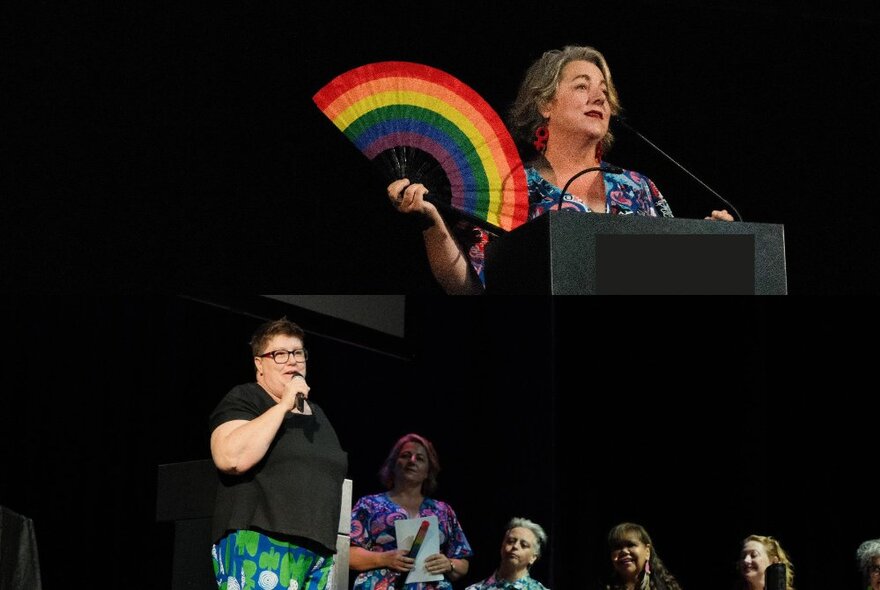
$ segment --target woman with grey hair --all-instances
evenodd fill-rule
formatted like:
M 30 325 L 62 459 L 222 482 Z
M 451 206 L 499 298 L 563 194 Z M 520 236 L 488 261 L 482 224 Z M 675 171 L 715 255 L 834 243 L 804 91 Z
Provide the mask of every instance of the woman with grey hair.
M 672 217 L 671 209 L 653 182 L 645 175 L 609 164 L 604 160 L 613 143 L 613 136 L 609 129 L 610 119 L 621 112 L 621 106 L 606 58 L 592 46 L 572 46 L 544 52 L 527 70 L 509 114 L 509 127 L 523 154 L 529 197 L 529 221 L 555 209 L 584 213 Z M 432 272 L 440 285 L 450 294 L 473 294 L 483 291 L 483 256 L 489 233 L 467 224 L 448 227 L 436 207 L 424 198 L 431 188 L 404 177 L 387 186 L 388 197 L 399 212 L 413 214 L 422 220 L 423 236 Z M 734 220 L 726 210 L 712 212 L 707 219 Z
M 541 526 L 526 518 L 515 517 L 508 522 L 506 531 L 500 549 L 500 563 L 497 569 L 489 578 L 468 587 L 467 590 L 509 589 L 516 590 L 547 590 L 541 583 L 530 577 L 529 570 L 542 553 L 547 541 L 547 535 Z
M 869 590 L 880 590 L 880 539 L 874 539 L 863 542 L 859 547 L 856 554 L 860 569 L 863 574 L 863 580 Z

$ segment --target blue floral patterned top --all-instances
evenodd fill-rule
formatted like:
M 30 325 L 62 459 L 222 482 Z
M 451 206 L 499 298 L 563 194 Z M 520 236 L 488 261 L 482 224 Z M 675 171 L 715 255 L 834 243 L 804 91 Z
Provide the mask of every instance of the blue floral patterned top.
M 604 172 L 603 176 L 606 192 L 606 206 L 605 213 L 620 215 L 634 215 L 673 217 L 672 211 L 661 193 L 649 178 L 633 171 L 623 169 L 621 173 Z M 561 189 L 543 178 L 535 167 L 527 167 L 526 171 L 529 191 L 529 220 L 533 219 L 553 209 L 559 201 Z M 591 212 L 588 206 L 576 196 L 566 193 L 563 197 L 562 209 L 580 212 Z
M 604 172 L 603 176 L 606 192 L 606 213 L 618 215 L 638 215 L 656 217 L 673 217 L 671 209 L 663 196 L 651 180 L 640 173 L 623 169 L 621 173 Z M 559 201 L 561 189 L 545 179 L 534 166 L 525 167 L 529 194 L 529 210 L 528 219 L 532 220 L 555 208 Z M 484 269 L 485 247 L 491 235 L 479 227 L 459 225 L 456 229 L 463 248 L 467 253 L 472 266 L 483 284 L 485 284 Z M 586 203 L 567 192 L 563 197 L 562 209 L 582 213 L 592 212 Z
M 361 497 L 352 509 L 351 534 L 351 545 L 373 551 L 388 551 L 397 549 L 394 524 L 396 520 L 409 518 L 406 510 L 394 503 L 385 493 Z M 474 554 L 451 506 L 441 501 L 425 497 L 419 509 L 419 517 L 437 515 L 440 532 L 440 551 L 449 558 L 466 559 Z M 452 586 L 447 579 L 437 582 L 402 584 L 406 576 L 388 568 L 382 568 L 360 572 L 354 581 L 353 590 L 451 590 Z
M 496 578 L 497 572 L 486 579 L 467 587 L 466 590 L 492 590 L 496 589 L 503 590 L 549 590 L 539 582 L 527 575 L 513 582 Z

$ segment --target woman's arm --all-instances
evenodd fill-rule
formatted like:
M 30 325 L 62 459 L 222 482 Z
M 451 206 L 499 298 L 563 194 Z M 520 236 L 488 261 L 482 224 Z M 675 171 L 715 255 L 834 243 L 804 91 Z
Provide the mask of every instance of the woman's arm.
M 371 551 L 362 547 L 351 546 L 349 550 L 349 567 L 354 570 L 359 571 L 364 571 L 383 568 L 390 568 L 397 571 L 406 572 L 412 570 L 415 560 L 407 556 L 408 550 L 376 551 Z
M 435 205 L 424 199 L 429 190 L 422 184 L 410 184 L 408 179 L 401 179 L 390 184 L 387 189 L 389 197 L 396 208 L 402 213 L 422 215 L 428 227 L 423 230 L 423 237 L 430 267 L 435 278 L 447 294 L 478 294 L 482 292 L 482 285 L 470 270 L 470 262 L 453 236 Z
M 231 420 L 220 425 L 212 432 L 210 444 L 212 457 L 216 466 L 222 473 L 239 474 L 246 472 L 263 459 L 285 416 L 292 409 L 280 402 L 253 420 Z
M 469 563 L 467 559 L 454 558 L 450 558 L 442 553 L 437 553 L 428 557 L 425 561 L 425 567 L 429 573 L 436 574 L 443 574 L 451 581 L 455 581 L 466 575 L 469 569 Z
M 451 569 L 446 575 L 450 581 L 455 581 L 461 578 L 467 574 L 469 570 L 469 561 L 466 559 L 450 559 Z
M 442 218 L 435 225 L 423 231 L 423 237 L 429 262 L 433 275 L 446 293 L 453 295 L 474 295 L 482 293 L 483 288 L 470 269 L 470 262 L 457 243 Z

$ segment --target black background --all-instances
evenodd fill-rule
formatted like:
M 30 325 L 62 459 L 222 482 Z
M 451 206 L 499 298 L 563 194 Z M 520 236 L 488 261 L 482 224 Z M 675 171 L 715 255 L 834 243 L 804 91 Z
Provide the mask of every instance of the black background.
M 794 2 L 626 2 L 602 7 L 570 2 L 534 3 L 519 11 L 492 3 L 310 3 L 294 5 L 165 3 L 90 4 L 28 3 L 4 6 L 4 113 L 0 277 L 6 346 L 0 503 L 35 519 L 47 588 L 92 575 L 138 587 L 168 587 L 172 527 L 154 522 L 156 465 L 207 457 L 206 415 L 233 384 L 253 378 L 246 342 L 259 317 L 277 317 L 281 310 L 247 301 L 231 310 L 178 297 L 174 293 L 276 293 L 408 293 L 408 354 L 388 355 L 329 339 L 311 338 L 310 380 L 349 450 L 356 495 L 378 491 L 375 472 L 394 439 L 414 429 L 436 440 L 444 465 L 439 496 L 454 505 L 477 552 L 468 582 L 487 576 L 495 564 L 501 528 L 510 515 L 523 514 L 547 525 L 553 541 L 535 576 L 558 588 L 579 587 L 605 573 L 604 532 L 623 519 L 645 523 L 670 568 L 688 589 L 729 584 L 740 539 L 752 532 L 778 535 L 795 557 L 800 590 L 857 585 L 853 551 L 880 528 L 872 511 L 876 397 L 869 392 L 874 356 L 853 334 L 870 335 L 877 323 L 872 300 L 602 299 L 441 299 L 428 270 L 419 234 L 392 211 L 373 167 L 314 106 L 310 97 L 333 77 L 355 66 L 386 59 L 415 61 L 443 69 L 471 86 L 501 113 L 507 109 L 526 66 L 547 49 L 578 42 L 598 47 L 609 60 L 630 123 L 736 205 L 747 221 L 784 223 L 791 294 L 876 294 L 878 282 L 871 163 L 877 151 L 872 88 L 877 28 L 875 13 L 852 7 L 807 9 Z M 648 174 L 681 217 L 701 217 L 719 204 L 702 187 L 622 130 L 608 161 Z M 323 321 L 298 310 L 291 312 L 310 331 Z M 821 393 L 810 398 L 805 381 Z
M 633 0 L 605 5 L 561 2 L 527 4 L 523 11 L 480 2 L 305 3 L 296 5 L 239 4 L 216 6 L 197 3 L 78 5 L 33 2 L 7 9 L 11 32 L 3 58 L 9 70 L 9 158 L 4 160 L 4 285 L 46 287 L 74 284 L 91 287 L 154 286 L 157 276 L 176 287 L 244 285 L 268 291 L 298 293 L 435 293 L 418 232 L 395 215 L 384 196 L 384 181 L 311 101 L 312 95 L 337 74 L 376 60 L 407 60 L 438 67 L 470 85 L 503 115 L 527 65 L 545 50 L 569 43 L 593 44 L 608 57 L 630 123 L 730 201 L 748 221 L 785 224 L 791 294 L 875 293 L 878 285 L 870 160 L 877 150 L 872 93 L 877 28 L 876 11 L 850 6 L 807 8 L 796 2 L 654 2 Z M 721 205 L 715 197 L 624 129 L 607 160 L 645 173 L 656 182 L 680 217 L 700 217 Z
M 4 339 L 2 428 L 0 503 L 35 520 L 45 588 L 61 587 L 82 576 L 146 588 L 170 586 L 173 525 L 155 521 L 157 465 L 209 457 L 207 416 L 231 385 L 254 379 L 247 340 L 260 318 L 287 315 L 308 328 L 309 380 L 315 398 L 329 414 L 348 454 L 355 497 L 381 490 L 375 474 L 392 443 L 405 432 L 418 431 L 436 442 L 443 467 L 437 497 L 452 503 L 476 553 L 466 583 L 483 578 L 494 569 L 503 524 L 513 515 L 528 516 L 546 526 L 552 543 L 533 575 L 555 588 L 588 587 L 604 575 L 608 562 L 603 537 L 612 525 L 625 520 L 643 523 L 654 537 L 656 548 L 685 588 L 730 587 L 740 540 L 750 533 L 775 534 L 794 558 L 799 590 L 858 586 L 854 552 L 860 541 L 877 536 L 879 523 L 873 509 L 877 397 L 861 384 L 873 371 L 873 353 L 850 343 L 838 314 L 816 311 L 808 321 L 781 299 L 724 299 L 725 313 L 711 315 L 689 301 L 664 300 L 665 321 L 646 321 L 642 299 L 447 298 L 407 297 L 407 339 L 400 341 L 262 298 L 193 298 L 165 295 L 116 296 L 4 297 L 2 310 Z M 612 318 L 613 329 L 596 321 L 602 315 Z

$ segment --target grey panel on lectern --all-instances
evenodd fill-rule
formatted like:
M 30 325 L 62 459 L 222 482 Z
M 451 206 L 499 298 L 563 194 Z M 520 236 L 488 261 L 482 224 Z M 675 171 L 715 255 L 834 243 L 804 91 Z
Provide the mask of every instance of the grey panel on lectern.
M 726 295 L 749 294 L 785 294 L 787 290 L 783 225 L 770 224 L 587 214 L 552 211 L 489 243 L 486 250 L 486 289 L 489 294 L 711 294 Z

